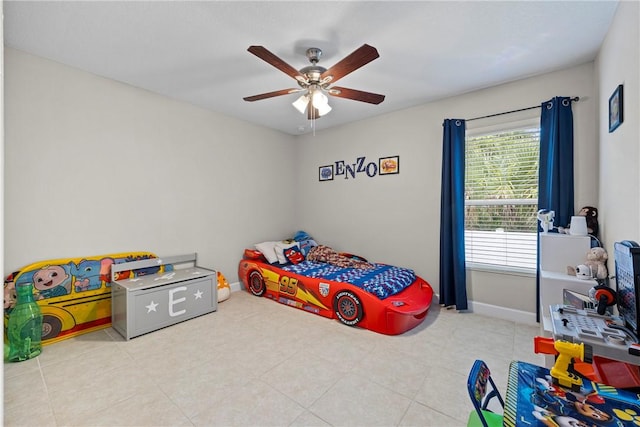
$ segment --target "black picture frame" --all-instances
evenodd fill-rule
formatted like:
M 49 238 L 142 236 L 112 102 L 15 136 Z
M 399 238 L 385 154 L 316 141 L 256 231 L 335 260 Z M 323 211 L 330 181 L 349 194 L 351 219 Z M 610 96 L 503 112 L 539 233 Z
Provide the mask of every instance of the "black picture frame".
M 334 174 L 333 165 L 328 165 L 324 166 L 320 166 L 319 169 L 319 181 L 329 181 L 334 179 Z
M 613 93 L 609 99 L 609 133 L 611 133 L 617 129 L 623 121 L 624 118 L 623 113 L 623 85 L 621 84 L 615 89 Z
M 391 156 L 389 157 L 385 157 L 379 158 L 379 162 L 378 167 L 379 175 L 386 175 L 399 174 L 399 156 Z

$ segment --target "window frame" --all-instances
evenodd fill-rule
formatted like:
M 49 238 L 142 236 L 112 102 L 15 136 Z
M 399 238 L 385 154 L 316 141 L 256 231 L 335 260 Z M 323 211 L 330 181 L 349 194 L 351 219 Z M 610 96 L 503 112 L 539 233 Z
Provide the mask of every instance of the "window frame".
M 540 117 L 531 117 L 518 120 L 504 121 L 497 121 L 490 125 L 481 126 L 470 128 L 467 126 L 465 137 L 465 147 L 469 138 L 499 133 L 503 133 L 528 127 L 536 127 L 540 129 Z M 466 269 L 469 270 L 530 277 L 535 277 L 537 268 L 519 267 L 496 264 L 490 264 L 470 261 L 466 259 L 466 243 L 465 246 L 465 261 Z M 536 233 L 536 260 L 538 255 L 537 232 Z M 466 176 L 466 155 L 465 153 L 465 178 Z M 524 199 L 513 199 L 518 203 Z M 468 206 L 465 199 L 465 208 Z M 466 236 L 466 226 L 464 230 Z M 537 204 L 537 198 L 535 203 Z

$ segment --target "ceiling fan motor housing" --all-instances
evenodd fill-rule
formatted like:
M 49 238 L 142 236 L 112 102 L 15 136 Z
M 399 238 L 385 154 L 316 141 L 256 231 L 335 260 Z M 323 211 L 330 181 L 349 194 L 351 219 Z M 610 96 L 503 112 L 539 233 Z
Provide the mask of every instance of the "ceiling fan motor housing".
M 326 68 L 316 65 L 311 65 L 300 69 L 300 73 L 307 78 L 307 84 L 303 84 L 303 82 L 299 82 L 300 85 L 304 87 L 308 87 L 309 85 L 316 84 L 320 83 L 320 78 L 322 74 L 326 71 Z
M 299 85 L 304 88 L 306 88 L 312 85 L 319 85 L 321 76 L 326 70 L 324 67 L 317 65 L 322 55 L 322 50 L 318 48 L 308 48 L 306 51 L 306 55 L 312 65 L 304 67 L 299 70 L 302 75 L 306 77 L 307 81 L 305 82 L 298 81 Z
M 309 60 L 312 64 L 317 64 L 315 63 L 319 62 L 320 58 L 322 55 L 322 50 L 318 48 L 315 48 L 311 47 L 313 48 L 308 48 L 306 51 L 306 55 Z

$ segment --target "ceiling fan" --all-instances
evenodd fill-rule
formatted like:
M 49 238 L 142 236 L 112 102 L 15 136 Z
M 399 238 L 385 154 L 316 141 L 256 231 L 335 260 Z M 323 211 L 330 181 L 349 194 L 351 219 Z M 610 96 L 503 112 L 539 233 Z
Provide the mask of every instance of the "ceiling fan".
M 365 44 L 328 69 L 318 65 L 322 52 L 320 48 L 308 48 L 305 54 L 312 65 L 297 70 L 262 46 L 249 46 L 248 51 L 295 79 L 300 87 L 275 91 L 242 98 L 249 102 L 300 92 L 305 92 L 292 105 L 303 114 L 306 110 L 309 121 L 321 117 L 331 111 L 326 94 L 333 96 L 374 104 L 379 104 L 386 99 L 384 95 L 336 86 L 329 86 L 343 77 L 379 57 L 377 50 L 372 46 Z

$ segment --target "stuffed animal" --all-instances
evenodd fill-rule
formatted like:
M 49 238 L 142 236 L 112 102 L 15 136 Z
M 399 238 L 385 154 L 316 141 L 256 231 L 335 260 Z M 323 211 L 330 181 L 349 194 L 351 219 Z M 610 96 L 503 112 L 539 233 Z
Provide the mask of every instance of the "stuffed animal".
M 601 247 L 593 247 L 587 254 L 587 260 L 584 264 L 591 268 L 594 278 L 599 279 L 603 279 L 607 278 L 608 274 L 606 263 L 608 255 L 605 249 Z
M 598 212 L 597 208 L 590 206 L 585 206 L 578 212 L 577 216 L 586 216 L 587 233 L 597 238 L 598 238 L 599 227 L 598 220 Z M 562 234 L 569 234 L 570 224 L 565 227 L 558 227 L 558 232 Z
M 230 286 L 223 274 L 217 271 L 217 296 L 218 302 L 224 301 L 230 297 Z
M 608 258 L 608 255 L 605 249 L 601 247 L 595 247 L 588 250 L 585 263 L 575 268 L 571 266 L 567 267 L 567 274 L 578 276 L 578 270 L 581 270 L 579 275 L 583 278 L 606 279 L 608 275 L 608 271 L 606 266 L 606 262 Z M 590 271 L 592 277 L 585 277 L 585 271 Z

